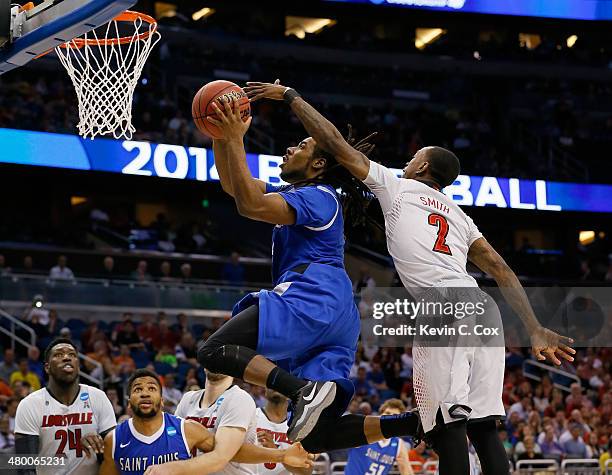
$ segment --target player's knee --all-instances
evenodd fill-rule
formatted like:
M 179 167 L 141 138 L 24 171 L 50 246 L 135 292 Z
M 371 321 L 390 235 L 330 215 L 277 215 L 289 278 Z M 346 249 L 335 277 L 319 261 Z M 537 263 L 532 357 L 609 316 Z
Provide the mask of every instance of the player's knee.
M 199 341 L 197 349 L 197 359 L 200 364 L 206 369 L 213 372 L 217 372 L 215 368 L 220 357 L 216 354 L 223 345 L 212 338 L 207 339 L 209 340 L 203 341 Z

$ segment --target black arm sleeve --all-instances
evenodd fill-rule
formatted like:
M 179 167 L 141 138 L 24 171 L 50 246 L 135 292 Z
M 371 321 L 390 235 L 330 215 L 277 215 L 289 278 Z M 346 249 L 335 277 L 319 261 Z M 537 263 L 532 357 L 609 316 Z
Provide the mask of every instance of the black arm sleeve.
M 31 455 L 39 453 L 39 444 L 40 438 L 36 435 L 30 435 L 15 433 L 15 454 Z M 25 469 L 17 471 L 19 475 L 36 475 L 36 470 L 32 469 Z

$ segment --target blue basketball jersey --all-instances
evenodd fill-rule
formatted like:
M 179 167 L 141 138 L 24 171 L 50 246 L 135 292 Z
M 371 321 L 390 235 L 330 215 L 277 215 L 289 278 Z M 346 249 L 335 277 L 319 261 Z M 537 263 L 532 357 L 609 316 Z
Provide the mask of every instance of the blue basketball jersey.
M 296 221 L 294 225 L 278 225 L 273 229 L 272 244 L 272 274 L 274 285 L 278 284 L 283 274 L 300 265 L 313 263 L 326 264 L 342 268 L 344 267 L 344 238 L 342 208 L 335 190 L 330 185 L 315 185 L 299 187 L 287 186 L 278 187 L 267 183 L 266 188 L 267 193 L 278 192 L 295 211 L 296 215 Z
M 179 460 L 184 460 L 191 457 L 184 432 L 184 424 L 185 420 L 164 412 L 164 422 L 158 431 L 149 437 L 141 434 L 134 429 L 132 418 L 116 426 L 114 437 L 113 458 L 117 468 L 122 475 L 142 475 L 149 466 Z
M 345 475 L 387 475 L 395 462 L 399 449 L 400 440 L 397 436 L 393 438 L 363 446 L 351 449 L 349 453 L 348 461 L 345 470 Z

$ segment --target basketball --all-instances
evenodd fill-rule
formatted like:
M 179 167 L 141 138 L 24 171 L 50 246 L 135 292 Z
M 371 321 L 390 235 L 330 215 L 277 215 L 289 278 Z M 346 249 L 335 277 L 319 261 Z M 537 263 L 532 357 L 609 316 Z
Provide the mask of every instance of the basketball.
M 214 139 L 223 138 L 223 133 L 218 127 L 208 121 L 206 117 L 211 116 L 216 117 L 216 113 L 212 105 L 213 101 L 217 101 L 221 98 L 229 100 L 234 96 L 238 101 L 242 118 L 244 122 L 250 117 L 250 102 L 245 92 L 237 85 L 229 81 L 221 80 L 217 80 L 206 84 L 195 94 L 192 104 L 192 117 L 198 129 L 204 134 Z M 217 104 L 223 107 L 219 101 Z

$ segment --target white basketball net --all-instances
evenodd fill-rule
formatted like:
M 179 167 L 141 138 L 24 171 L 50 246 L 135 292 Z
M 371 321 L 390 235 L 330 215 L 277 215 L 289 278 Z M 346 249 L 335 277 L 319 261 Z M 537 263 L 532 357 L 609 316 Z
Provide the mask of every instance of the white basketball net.
M 131 139 L 135 129 L 132 123 L 132 107 L 133 95 L 145 64 L 151 51 L 161 36 L 157 30 L 156 24 L 151 24 L 139 17 L 133 20 L 133 32 L 131 37 L 124 37 L 127 41 L 121 45 L 119 41 L 119 20 L 113 20 L 105 27 L 104 38 L 93 30 L 83 36 L 55 48 L 56 53 L 67 71 L 75 88 L 78 100 L 79 116 L 78 131 L 81 136 L 92 139 L 99 135 L 112 135 L 115 139 L 122 138 Z M 121 21 L 124 26 L 131 22 Z

